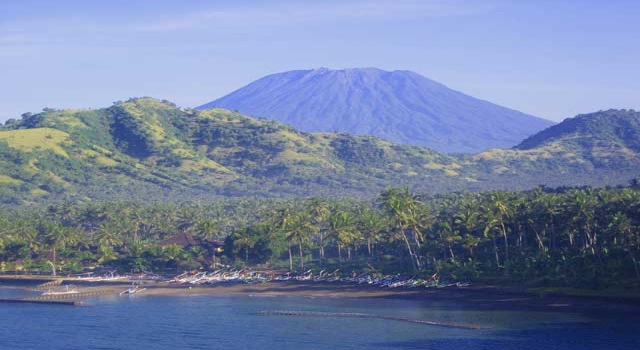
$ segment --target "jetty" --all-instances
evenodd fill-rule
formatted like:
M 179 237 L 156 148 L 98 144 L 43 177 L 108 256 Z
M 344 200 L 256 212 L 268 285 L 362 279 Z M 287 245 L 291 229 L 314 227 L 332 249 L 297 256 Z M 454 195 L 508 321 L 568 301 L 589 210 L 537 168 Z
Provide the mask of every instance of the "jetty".
M 112 293 L 107 290 L 80 292 L 76 291 L 75 286 L 71 285 L 62 285 L 69 278 L 59 277 L 33 276 L 1 276 L 0 282 L 21 285 L 33 285 L 27 288 L 32 291 L 39 291 L 43 293 L 37 296 L 22 298 L 6 298 L 0 299 L 0 303 L 27 304 L 43 304 L 73 306 L 82 305 L 80 299 L 89 298 L 108 294 Z
M 41 290 L 48 289 L 48 288 L 60 286 L 64 280 L 61 278 L 56 278 L 56 279 L 43 283 L 40 284 L 34 287 L 34 289 L 39 290 Z
M 73 301 L 65 300 L 40 300 L 20 299 L 0 299 L 0 303 L 5 303 L 24 304 L 28 303 L 33 304 L 51 304 L 56 305 L 73 306 L 77 306 L 82 304 L 82 302 L 77 300 Z
M 83 304 L 79 299 L 94 297 L 109 294 L 107 291 L 93 291 L 91 292 L 82 292 L 65 294 L 43 295 L 34 297 L 15 299 L 0 299 L 0 303 L 17 303 L 46 304 L 76 306 Z
M 109 292 L 105 291 L 93 291 L 91 292 L 82 292 L 63 294 L 44 295 L 33 297 L 14 299 L 0 299 L 0 303 L 21 303 L 44 304 L 64 305 L 75 306 L 83 304 L 78 299 L 94 297 L 103 295 L 110 294 Z
M 78 292 L 76 293 L 62 294 L 44 295 L 33 297 L 21 299 L 21 300 L 25 300 L 37 302 L 40 301 L 57 301 L 67 299 L 78 299 L 94 297 L 109 294 L 111 294 L 105 291 L 94 291 L 90 292 Z

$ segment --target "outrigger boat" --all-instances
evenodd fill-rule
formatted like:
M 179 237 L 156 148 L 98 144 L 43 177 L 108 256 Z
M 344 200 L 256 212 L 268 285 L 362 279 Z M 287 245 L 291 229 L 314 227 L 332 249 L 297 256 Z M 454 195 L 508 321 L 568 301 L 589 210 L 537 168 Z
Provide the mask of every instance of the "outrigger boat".
M 139 286 L 140 285 L 132 284 L 129 288 L 121 292 L 120 291 L 120 295 L 129 294 L 135 294 L 143 291 L 147 289 Z
M 79 293 L 73 285 L 66 285 L 64 286 L 65 288 L 64 289 L 60 289 L 52 290 L 50 289 L 45 292 L 42 293 L 43 296 L 50 295 L 62 295 Z

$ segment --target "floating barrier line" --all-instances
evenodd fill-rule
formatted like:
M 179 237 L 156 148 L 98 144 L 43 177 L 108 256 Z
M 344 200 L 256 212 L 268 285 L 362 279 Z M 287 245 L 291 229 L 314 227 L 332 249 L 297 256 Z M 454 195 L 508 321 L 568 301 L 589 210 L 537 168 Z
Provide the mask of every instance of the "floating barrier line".
M 477 330 L 480 329 L 485 329 L 489 328 L 478 325 L 454 323 L 448 322 L 433 321 L 420 319 L 415 319 L 393 316 L 377 315 L 357 313 L 340 313 L 324 312 L 302 311 L 266 310 L 258 312 L 258 315 L 265 316 L 273 315 L 286 316 L 296 316 L 319 317 L 333 317 L 356 318 L 364 318 L 383 319 L 423 324 L 436 326 L 460 328 Z

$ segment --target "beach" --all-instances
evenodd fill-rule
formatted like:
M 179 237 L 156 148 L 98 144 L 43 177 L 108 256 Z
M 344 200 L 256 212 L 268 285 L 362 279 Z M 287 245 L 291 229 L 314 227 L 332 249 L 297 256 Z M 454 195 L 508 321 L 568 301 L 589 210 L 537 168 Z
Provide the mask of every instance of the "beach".
M 433 302 L 461 304 L 474 309 L 511 309 L 516 308 L 526 310 L 581 312 L 593 310 L 612 310 L 640 312 L 640 301 L 634 298 L 623 298 L 565 295 L 554 293 L 537 293 L 496 286 L 474 285 L 460 287 L 432 288 L 386 288 L 365 284 L 330 282 L 292 281 L 273 281 L 258 283 L 220 283 L 212 285 L 199 285 L 179 284 L 162 281 L 144 280 L 90 281 L 74 278 L 61 278 L 61 285 L 74 285 L 80 293 L 88 295 L 118 295 L 127 290 L 134 283 L 144 289 L 135 296 L 156 295 L 219 295 L 261 297 L 282 297 L 291 296 L 313 298 L 373 298 L 427 300 Z M 16 276 L 0 276 L 0 284 L 5 285 L 19 285 L 29 289 L 51 278 Z

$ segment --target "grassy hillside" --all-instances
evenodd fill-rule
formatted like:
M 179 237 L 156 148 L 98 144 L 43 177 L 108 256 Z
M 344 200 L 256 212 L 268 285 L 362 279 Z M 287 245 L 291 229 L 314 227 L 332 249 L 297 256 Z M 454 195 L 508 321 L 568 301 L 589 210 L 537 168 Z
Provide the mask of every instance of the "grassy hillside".
M 20 203 L 68 197 L 77 200 L 126 198 L 179 200 L 221 195 L 228 196 L 365 196 L 375 194 L 388 186 L 410 186 L 419 190 L 438 192 L 464 189 L 527 188 L 542 184 L 553 185 L 601 185 L 625 183 L 637 174 L 639 168 L 638 147 L 630 141 L 622 145 L 611 140 L 611 133 L 589 134 L 591 148 L 580 142 L 573 142 L 578 134 L 568 132 L 562 137 L 537 136 L 537 145 L 509 150 L 493 150 L 469 156 L 451 156 L 420 147 L 396 145 L 374 137 L 335 133 L 304 133 L 278 122 L 251 118 L 224 109 L 213 109 L 204 111 L 182 110 L 169 102 L 144 97 L 116 103 L 108 108 L 92 110 L 47 110 L 34 115 L 26 114 L 21 120 L 9 122 L 0 129 L 0 199 L 6 203 Z M 624 115 L 622 119 L 637 118 L 637 115 Z

